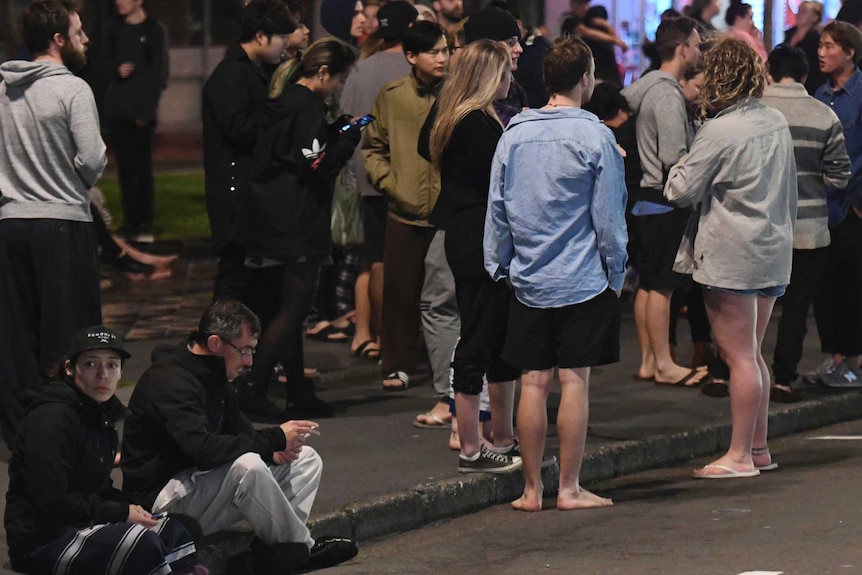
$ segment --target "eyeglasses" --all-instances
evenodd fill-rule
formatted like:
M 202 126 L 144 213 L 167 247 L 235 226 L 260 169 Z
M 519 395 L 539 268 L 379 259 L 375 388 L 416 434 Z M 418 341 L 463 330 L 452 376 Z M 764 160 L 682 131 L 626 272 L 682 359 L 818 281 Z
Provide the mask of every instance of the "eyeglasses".
M 257 348 L 248 348 L 244 347 L 242 348 L 238 347 L 234 344 L 226 339 L 222 339 L 223 342 L 228 345 L 234 349 L 243 357 L 252 357 L 256 354 Z

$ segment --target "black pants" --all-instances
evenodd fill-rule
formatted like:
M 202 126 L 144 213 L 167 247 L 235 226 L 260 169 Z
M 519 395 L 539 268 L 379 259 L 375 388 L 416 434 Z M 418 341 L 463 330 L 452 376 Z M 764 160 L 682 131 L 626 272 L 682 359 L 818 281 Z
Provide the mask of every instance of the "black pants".
M 97 247 L 92 223 L 45 219 L 0 219 L 0 431 L 9 446 L 23 417 L 25 404 L 49 367 L 62 359 L 72 337 L 80 329 L 101 323 L 101 311 Z
M 153 228 L 154 212 L 153 151 L 155 120 L 140 126 L 134 119 L 123 119 L 110 120 L 112 146 L 117 163 L 124 220 L 124 228 L 127 233 L 151 232 Z
M 496 383 L 515 380 L 520 376 L 521 370 L 502 360 L 500 356 L 505 339 L 510 295 L 510 290 L 504 281 L 494 282 L 486 275 L 468 278 L 455 277 L 456 294 L 461 320 L 460 339 L 456 347 L 452 364 L 453 372 L 453 388 L 456 392 L 472 395 L 479 395 L 483 386 L 483 376 L 487 376 L 488 381 Z
M 797 368 L 802 356 L 804 338 L 807 332 L 807 318 L 809 309 L 815 298 L 819 298 L 824 282 L 824 273 L 827 267 L 829 247 L 809 250 L 793 250 L 792 270 L 790 283 L 781 299 L 781 313 L 772 365 L 775 381 L 778 385 L 788 386 L 798 378 Z
M 213 302 L 222 299 L 233 299 L 243 301 L 247 296 L 249 288 L 249 270 L 245 267 L 246 247 L 244 243 L 230 242 L 217 251 L 218 265 L 213 290 Z
M 853 356 L 862 354 L 862 301 L 859 296 L 862 292 L 862 222 L 851 208 L 844 220 L 834 229 L 830 231 L 831 239 L 823 289 L 814 300 L 815 317 L 821 342 L 821 350 L 826 353 Z
M 288 384 L 288 400 L 294 400 L 300 408 L 303 401 L 310 400 L 313 389 L 304 387 L 303 323 L 311 308 L 319 271 L 319 260 L 298 261 L 286 260 L 282 267 L 254 271 L 254 278 L 268 277 L 278 288 L 277 309 L 271 307 L 263 312 L 271 317 L 266 319 L 266 326 L 261 337 L 249 379 L 254 384 L 256 396 L 265 396 L 268 381 L 277 362 L 282 361 Z M 255 285 L 259 289 L 268 290 L 267 286 Z

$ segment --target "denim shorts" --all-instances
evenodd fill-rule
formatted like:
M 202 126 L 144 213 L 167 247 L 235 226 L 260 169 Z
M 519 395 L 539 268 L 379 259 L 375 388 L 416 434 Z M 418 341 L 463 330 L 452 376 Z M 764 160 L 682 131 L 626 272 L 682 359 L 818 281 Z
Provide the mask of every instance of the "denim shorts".
M 735 295 L 746 296 L 750 296 L 757 295 L 763 297 L 777 298 L 783 296 L 788 285 L 784 285 L 774 286 L 765 288 L 755 289 L 733 289 L 710 286 L 703 286 L 708 290 Z

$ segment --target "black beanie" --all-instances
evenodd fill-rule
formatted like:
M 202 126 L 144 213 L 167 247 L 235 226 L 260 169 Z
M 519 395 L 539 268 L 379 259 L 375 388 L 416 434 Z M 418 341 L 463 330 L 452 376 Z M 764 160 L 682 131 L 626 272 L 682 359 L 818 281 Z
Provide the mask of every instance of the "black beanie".
M 471 15 L 464 27 L 465 41 L 468 44 L 477 40 L 486 39 L 496 41 L 503 41 L 513 37 L 520 37 L 520 31 L 516 19 L 509 13 L 497 7 L 491 6 Z

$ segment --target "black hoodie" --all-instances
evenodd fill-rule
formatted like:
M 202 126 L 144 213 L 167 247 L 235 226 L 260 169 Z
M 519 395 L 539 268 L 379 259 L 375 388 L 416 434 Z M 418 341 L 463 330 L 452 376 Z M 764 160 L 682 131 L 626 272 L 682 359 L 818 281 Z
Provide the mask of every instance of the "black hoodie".
M 288 83 L 280 97 L 266 101 L 264 112 L 265 126 L 258 137 L 253 156 L 248 196 L 243 203 L 243 237 L 247 242 L 247 254 L 252 257 L 327 256 L 331 251 L 331 204 L 335 180 L 341 169 L 351 157 L 361 137 L 360 128 L 353 127 L 344 132 L 327 124 L 323 99 L 304 86 Z
M 76 388 L 70 377 L 47 384 L 27 411 L 16 439 L 9 468 L 9 487 L 6 500 L 5 526 L 10 557 L 14 566 L 18 558 L 39 546 L 54 540 L 69 527 L 79 528 L 98 523 L 126 521 L 129 514 L 129 500 L 113 487 L 110 475 L 118 445 L 118 438 L 115 423 L 125 415 L 125 408 L 115 396 L 100 405 Z
M 255 431 L 247 418 L 240 412 L 234 387 L 227 381 L 223 357 L 195 355 L 188 348 L 189 341 L 177 346 L 162 345 L 155 348 L 152 354 L 153 364 L 145 371 L 134 390 L 129 403 L 130 414 L 126 419 L 122 449 L 123 490 L 150 509 L 161 490 L 173 476 L 185 469 L 209 470 L 234 460 L 244 453 L 255 452 L 270 462 L 273 452 L 285 450 L 286 440 L 279 426 Z

